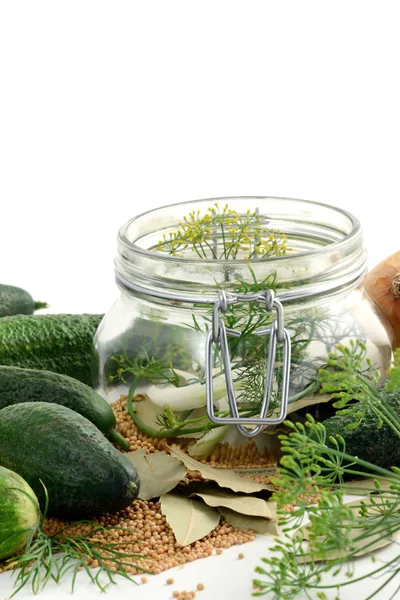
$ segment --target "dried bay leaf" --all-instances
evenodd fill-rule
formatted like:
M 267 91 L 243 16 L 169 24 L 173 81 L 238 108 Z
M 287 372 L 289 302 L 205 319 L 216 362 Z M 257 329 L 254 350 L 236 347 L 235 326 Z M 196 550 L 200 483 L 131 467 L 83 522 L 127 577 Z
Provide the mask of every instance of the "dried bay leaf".
M 337 551 L 331 550 L 318 554 L 314 552 L 310 542 L 309 554 L 301 557 L 299 562 L 306 563 L 311 560 L 316 561 L 334 560 L 344 558 L 349 556 L 350 552 L 352 557 L 359 557 L 370 553 L 391 544 L 395 539 L 398 534 L 397 530 L 392 533 L 388 524 L 387 536 L 381 527 L 377 525 L 377 519 L 385 504 L 385 491 L 380 498 L 382 505 L 380 508 L 379 497 L 374 496 L 373 500 L 370 498 L 363 498 L 362 501 L 366 506 L 370 505 L 371 509 L 375 510 L 375 515 L 370 518 L 370 525 L 376 525 L 372 532 L 361 525 L 368 521 L 368 517 L 361 517 L 360 512 L 360 506 L 361 500 L 355 500 L 344 505 L 351 508 L 356 520 L 346 521 L 342 525 L 351 525 L 350 532 L 353 548 L 342 549 Z M 300 537 L 305 540 L 309 541 L 309 523 L 299 528 L 295 535 Z M 356 526 L 358 520 L 360 527 Z
M 218 524 L 220 520 L 220 514 L 217 509 L 207 506 L 204 502 L 197 500 L 175 493 L 168 493 L 161 496 L 160 501 L 162 512 L 173 531 L 177 542 L 181 546 L 186 546 L 202 538 L 211 532 Z
M 230 470 L 224 469 L 217 469 L 204 464 L 196 460 L 175 447 L 167 447 L 172 456 L 178 459 L 184 463 L 188 469 L 195 471 L 199 471 L 204 479 L 215 481 L 221 487 L 230 489 L 235 492 L 241 492 L 247 494 L 259 492 L 265 490 L 272 491 L 276 488 L 269 484 L 260 484 L 246 478 L 241 477 L 236 473 Z
M 224 507 L 244 515 L 277 520 L 276 507 L 276 503 L 267 501 L 261 498 L 249 495 L 238 494 L 227 490 L 223 490 L 204 485 L 198 486 L 197 490 L 191 493 L 189 497 L 198 496 L 208 505 L 212 507 Z
M 154 404 L 148 399 L 144 399 L 139 402 L 135 402 L 133 406 L 136 413 L 140 420 L 148 426 L 159 431 L 164 427 L 157 422 L 157 417 L 162 413 L 162 409 L 158 406 Z
M 186 468 L 181 461 L 164 452 L 158 452 L 147 455 L 145 449 L 140 449 L 126 454 L 127 458 L 131 461 L 137 472 L 140 480 L 140 488 L 138 497 L 143 500 L 149 500 L 153 498 L 157 498 L 175 488 L 178 483 L 186 476 Z
M 328 402 L 332 400 L 332 394 L 314 394 L 309 396 L 308 396 L 291 403 L 289 403 L 288 408 L 287 414 L 297 411 L 303 408 L 317 404 L 324 403 Z
M 398 480 L 393 479 L 393 481 L 386 479 L 378 477 L 374 477 L 372 478 L 368 478 L 351 481 L 347 481 L 340 486 L 346 493 L 354 495 L 363 495 L 371 493 L 378 493 L 378 495 L 380 491 L 390 490 L 390 486 L 393 484 L 398 484 Z M 376 488 L 375 482 L 377 481 L 380 486 L 380 490 Z
M 277 520 L 268 519 L 240 514 L 228 508 L 223 507 L 219 507 L 219 512 L 225 519 L 229 523 L 234 527 L 243 530 L 251 529 L 256 533 L 260 535 L 269 535 L 274 536 L 279 535 Z

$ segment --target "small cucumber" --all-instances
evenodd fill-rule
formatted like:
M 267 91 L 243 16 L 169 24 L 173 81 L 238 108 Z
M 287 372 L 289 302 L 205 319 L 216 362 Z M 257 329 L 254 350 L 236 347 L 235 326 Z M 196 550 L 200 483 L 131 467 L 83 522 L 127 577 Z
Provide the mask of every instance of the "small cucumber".
M 51 403 L 37 402 L 28 402 L 5 407 L 0 410 L 0 465 L 12 470 L 25 479 L 35 492 L 43 510 L 45 499 L 42 481 L 47 490 L 49 499 L 49 513 L 66 518 L 89 517 L 106 513 L 113 513 L 128 507 L 138 495 L 140 482 L 135 469 L 127 457 L 116 449 L 89 420 L 65 406 Z
M 0 317 L 10 316 L 19 314 L 30 315 L 36 310 L 49 307 L 46 303 L 40 302 L 35 302 L 30 294 L 24 289 L 10 285 L 0 284 Z
M 13 556 L 19 552 L 26 544 L 34 528 L 39 524 L 40 518 L 39 505 L 38 500 L 33 490 L 21 476 L 14 472 L 6 468 L 0 466 L 0 560 Z
M 0 319 L 0 365 L 6 365 L 50 371 L 67 375 L 79 380 L 88 385 L 92 383 L 91 363 L 92 355 L 92 344 L 95 333 L 103 315 L 95 314 L 50 314 L 48 315 L 19 315 L 7 317 Z
M 8 366 L 0 366 L 0 409 L 10 405 L 19 404 L 25 402 L 48 402 L 66 406 L 90 420 L 101 432 L 124 449 L 129 451 L 129 443 L 115 431 L 116 419 L 111 406 L 98 394 L 91 388 L 79 381 L 68 376 L 43 370 L 26 369 Z
M 390 470 L 392 466 L 400 467 L 400 446 L 398 437 L 388 424 L 384 423 L 379 427 L 376 415 L 368 408 L 359 426 L 354 429 L 346 428 L 354 422 L 354 417 L 347 415 L 336 415 L 323 421 L 329 445 L 333 443 L 328 438 L 339 434 L 345 441 L 346 447 L 346 453 L 373 464 Z M 400 417 L 400 387 L 391 393 L 381 388 L 380 393 L 392 410 Z

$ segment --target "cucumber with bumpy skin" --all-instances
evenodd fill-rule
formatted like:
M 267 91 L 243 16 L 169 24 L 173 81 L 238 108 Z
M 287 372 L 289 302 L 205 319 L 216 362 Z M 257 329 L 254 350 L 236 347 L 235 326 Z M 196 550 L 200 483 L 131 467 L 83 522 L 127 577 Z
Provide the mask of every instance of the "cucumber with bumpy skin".
M 0 409 L 10 405 L 19 404 L 25 402 L 48 402 L 66 406 L 88 419 L 112 441 L 118 444 L 125 450 L 129 450 L 129 443 L 113 429 L 116 427 L 116 418 L 110 405 L 98 394 L 91 388 L 79 381 L 68 376 L 44 370 L 25 369 L 9 366 L 0 366 Z
M 40 402 L 27 402 L 6 407 L 0 410 L 0 465 L 12 470 L 24 478 L 34 491 L 43 511 L 45 504 L 44 485 L 48 493 L 49 503 L 49 514 L 59 515 L 65 518 L 90 517 L 106 513 L 113 513 L 128 507 L 138 495 L 140 482 L 135 469 L 126 456 L 117 450 L 89 420 L 69 408 L 57 404 Z
M 354 429 L 347 429 L 346 427 L 354 422 L 354 417 L 347 415 L 336 415 L 323 421 L 326 431 L 328 442 L 330 445 L 329 436 L 335 437 L 338 433 L 345 440 L 347 453 L 369 462 L 383 468 L 389 469 L 393 466 L 400 467 L 400 447 L 399 438 L 389 425 L 383 423 L 380 427 L 376 416 L 372 411 L 367 409 L 362 422 Z M 380 387 L 380 393 L 385 399 L 390 408 L 400 415 L 400 388 L 390 392 Z
M 33 531 L 40 521 L 40 516 L 38 500 L 34 492 L 27 482 L 18 474 L 6 468 L 0 466 L 0 560 L 7 558 L 16 554 L 26 545 Z
M 19 314 L 31 315 L 36 310 L 49 307 L 46 303 L 40 302 L 35 302 L 30 294 L 25 290 L 15 286 L 0 284 L 0 317 L 11 316 Z
M 50 314 L 48 315 L 19 315 L 7 317 L 0 319 L 0 365 L 4 365 L 43 370 L 64 374 L 79 380 L 88 385 L 92 384 L 92 372 L 91 363 L 93 337 L 103 316 L 98 314 Z

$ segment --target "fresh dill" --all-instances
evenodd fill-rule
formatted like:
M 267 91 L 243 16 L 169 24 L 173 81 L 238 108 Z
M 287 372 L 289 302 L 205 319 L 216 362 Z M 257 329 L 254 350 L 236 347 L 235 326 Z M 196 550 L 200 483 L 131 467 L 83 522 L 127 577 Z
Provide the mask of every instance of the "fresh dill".
M 217 201 L 202 217 L 199 210 L 190 212 L 178 225 L 177 230 L 164 235 L 162 240 L 158 244 L 156 249 L 160 252 L 165 252 L 173 256 L 184 256 L 185 251 L 193 252 L 199 258 L 209 260 L 224 260 L 240 258 L 247 259 L 284 255 L 287 250 L 287 241 L 285 235 L 264 226 L 263 219 L 257 212 L 249 210 L 243 215 L 231 209 L 227 204 L 221 209 Z
M 48 492 L 43 484 L 45 496 L 45 506 L 42 513 L 35 499 L 31 498 L 37 508 L 40 515 L 40 523 L 31 529 L 29 538 L 22 553 L 5 561 L 6 568 L 15 576 L 15 589 L 9 598 L 13 597 L 23 588 L 30 585 L 33 594 L 37 594 L 52 580 L 58 585 L 67 574 L 72 574 L 71 585 L 71 593 L 74 592 L 78 572 L 85 571 L 91 583 L 96 585 L 103 592 L 112 584 L 116 584 L 115 575 L 122 576 L 133 583 L 137 583 L 129 574 L 129 570 L 133 567 L 144 572 L 149 572 L 127 559 L 137 559 L 144 558 L 142 554 L 135 553 L 128 549 L 122 552 L 116 548 L 121 544 L 119 537 L 119 533 L 130 529 L 113 526 L 105 527 L 94 521 L 79 521 L 71 523 L 52 535 L 47 535 L 43 529 L 48 507 Z M 69 530 L 81 525 L 89 526 L 88 533 L 79 536 L 70 534 Z M 97 560 L 98 569 L 92 570 L 88 564 L 89 560 Z M 134 542 L 125 544 L 129 547 Z
M 389 470 L 347 453 L 345 438 L 340 435 L 328 437 L 325 426 L 308 415 L 305 423 L 285 422 L 288 432 L 280 436 L 282 451 L 277 475 L 274 481 L 279 489 L 273 496 L 280 508 L 280 520 L 284 533 L 256 571 L 262 577 L 254 580 L 255 596 L 267 595 L 272 600 L 294 600 L 301 592 L 308 598 L 327 599 L 326 592 L 357 581 L 379 575 L 380 581 L 376 589 L 372 589 L 368 599 L 375 597 L 382 589 L 400 575 L 400 553 L 387 563 L 383 563 L 358 579 L 353 573 L 352 566 L 357 556 L 368 554 L 388 543 L 400 532 L 400 469 L 394 466 Z M 372 407 L 377 427 L 385 423 L 389 411 L 394 431 L 400 432 L 400 417 L 386 401 L 383 393 L 379 394 L 376 386 L 378 375 L 366 359 L 364 343 L 359 341 L 351 343 L 350 347 L 339 347 L 336 354 L 331 354 L 326 368 L 320 370 L 323 391 L 330 391 L 345 414 L 351 416 L 354 428 L 361 427 L 365 406 Z M 385 387 L 392 389 L 398 384 L 400 371 L 399 352 Z M 359 497 L 369 493 L 366 499 L 346 504 L 344 494 L 354 494 Z M 372 493 L 365 480 L 372 473 L 374 480 Z M 334 584 L 326 583 L 325 574 L 335 577 Z M 305 517 L 309 519 L 308 527 L 300 527 Z M 283 511 L 290 504 L 294 510 L 290 513 Z M 356 479 L 350 487 L 347 482 L 350 478 Z
M 286 255 L 288 251 L 286 235 L 268 228 L 268 220 L 253 210 L 240 214 L 227 206 L 221 207 L 217 203 L 202 214 L 198 211 L 192 212 L 179 223 L 176 230 L 164 235 L 155 250 L 175 256 L 187 256 L 190 252 L 204 260 L 248 259 L 248 278 L 235 279 L 224 284 L 216 283 L 216 287 L 238 295 L 261 294 L 268 290 L 277 293 L 286 286 L 279 282 L 275 270 L 258 279 L 251 261 Z M 125 342 L 128 350 L 112 355 L 108 362 L 109 373 L 108 379 L 130 384 L 137 378 L 152 384 L 169 384 L 180 386 L 179 368 L 193 373 L 190 383 L 204 383 L 205 373 L 201 358 L 193 361 L 193 347 L 200 348 L 212 324 L 212 310 L 206 305 L 195 305 L 191 315 L 192 323 L 181 326 L 138 319 Z M 266 310 L 264 301 L 256 301 L 232 303 L 222 317 L 227 328 L 241 332 L 238 337 L 228 336 L 228 345 L 234 382 L 240 389 L 237 394 L 239 411 L 257 417 L 264 393 L 269 343 L 269 335 L 256 335 L 257 330 L 270 328 L 275 318 L 274 314 Z M 326 308 L 308 307 L 306 318 L 297 311 L 285 311 L 285 327 L 290 332 L 291 344 L 290 395 L 298 399 L 308 392 L 311 384 L 316 383 L 316 374 L 333 345 L 350 334 L 344 323 L 333 323 Z M 269 416 L 275 413 L 278 403 L 278 391 L 283 375 L 281 364 L 283 350 L 277 345 Z M 174 421 L 181 417 L 176 413 L 173 419 L 170 412 L 159 415 L 163 430 L 177 431 Z M 220 347 L 216 343 L 213 354 L 213 368 L 216 375 L 224 373 Z M 326 355 L 320 358 L 312 353 L 310 346 L 314 342 L 325 345 Z M 206 416 L 203 422 L 204 432 L 210 431 Z M 189 431 L 193 426 L 192 419 L 184 419 Z M 186 434 L 185 426 L 180 425 L 179 430 Z M 313 385 L 313 394 L 318 386 Z M 198 422 L 195 429 L 201 426 Z

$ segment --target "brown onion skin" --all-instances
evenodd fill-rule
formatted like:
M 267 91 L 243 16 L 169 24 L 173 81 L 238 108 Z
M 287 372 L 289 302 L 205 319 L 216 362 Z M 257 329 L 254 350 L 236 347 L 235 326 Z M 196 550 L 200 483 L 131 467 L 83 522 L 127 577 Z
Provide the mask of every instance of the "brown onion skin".
M 395 340 L 395 348 L 400 347 L 400 250 L 399 250 L 374 267 L 367 275 L 364 281 L 364 286 L 366 290 L 385 315 L 393 328 Z

